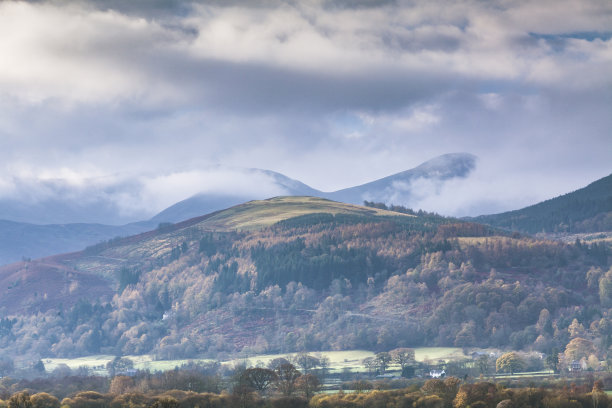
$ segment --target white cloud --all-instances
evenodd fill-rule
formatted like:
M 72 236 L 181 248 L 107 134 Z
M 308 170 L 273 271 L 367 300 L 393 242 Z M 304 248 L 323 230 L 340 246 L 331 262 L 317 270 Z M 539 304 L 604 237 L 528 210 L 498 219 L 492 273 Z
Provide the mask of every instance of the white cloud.
M 612 2 L 597 0 L 496 1 L 400 0 L 373 7 L 329 6 L 329 1 L 238 3 L 223 6 L 201 3 L 175 14 L 161 10 L 155 13 L 139 12 L 138 7 L 116 1 L 117 11 L 95 7 L 97 2 L 0 2 L 0 136 L 2 160 L 0 194 L 47 197 L 59 185 L 71 186 L 86 196 L 103 195 L 127 212 L 153 211 L 206 188 L 221 190 L 239 175 L 234 173 L 211 173 L 209 164 L 221 163 L 241 167 L 273 168 L 325 191 L 348 187 L 411 168 L 436 155 L 454 151 L 469 151 L 481 157 L 495 157 L 496 166 L 483 165 L 489 172 L 509 175 L 505 182 L 482 181 L 472 195 L 493 191 L 491 202 L 507 202 L 510 209 L 526 201 L 523 197 L 546 198 L 557 189 L 522 191 L 515 161 L 520 156 L 525 172 L 545 168 L 548 172 L 538 180 L 549 186 L 571 173 L 577 176 L 564 185 L 575 187 L 609 171 L 610 98 L 612 51 Z M 473 206 L 457 186 L 455 201 L 434 186 L 419 187 L 441 200 L 421 202 L 443 212 Z M 261 188 L 262 194 L 273 194 L 264 178 L 238 185 L 243 189 Z
M 289 194 L 287 190 L 278 185 L 270 175 L 261 172 L 245 169 L 216 167 L 207 169 L 179 172 L 142 179 L 143 188 L 139 195 L 138 199 L 133 205 L 136 213 L 143 210 L 152 215 L 188 197 L 201 193 L 212 195 L 223 195 L 239 197 L 251 197 L 260 199 Z M 122 200 L 117 203 L 122 205 Z M 141 207 L 146 203 L 146 208 Z
M 58 102 L 114 103 L 117 99 L 149 104 L 194 97 L 192 89 L 195 81 L 206 93 L 206 75 L 187 78 L 179 74 L 182 66 L 195 68 L 212 60 L 238 64 L 251 63 L 295 72 L 322 73 L 328 76 L 364 74 L 373 71 L 418 74 L 460 75 L 466 78 L 524 80 L 563 86 L 580 71 L 588 70 L 589 81 L 572 82 L 573 86 L 591 87 L 611 81 L 604 69 L 611 59 L 611 41 L 569 41 L 567 49 L 559 53 L 551 52 L 546 41 L 528 41 L 530 32 L 549 33 L 563 32 L 557 21 L 563 21 L 564 30 L 585 31 L 609 29 L 612 5 L 594 0 L 589 2 L 563 1 L 544 5 L 525 2 L 506 2 L 495 7 L 479 2 L 417 2 L 409 6 L 393 6 L 355 9 L 324 9 L 317 3 L 282 4 L 274 8 L 228 7 L 201 5 L 185 17 L 174 16 L 153 20 L 109 10 L 101 11 L 80 4 L 0 2 L 0 53 L 8 57 L 0 67 L 0 86 L 4 94 L 17 96 L 30 104 L 55 97 Z
M 436 106 L 425 106 L 423 107 L 418 107 L 413 110 L 406 116 L 400 117 L 395 120 L 394 125 L 400 132 L 417 132 L 436 124 L 440 121 L 440 117 L 436 113 Z
M 7 56 L 0 68 L 0 86 L 4 94 L 18 97 L 26 103 L 36 104 L 51 98 L 57 103 L 112 103 L 117 98 L 131 99 L 160 98 L 166 90 L 161 87 L 154 87 L 155 92 L 151 94 L 151 84 L 154 78 L 148 74 L 152 71 L 148 65 L 155 54 L 179 43 L 181 37 L 155 23 L 139 18 L 132 18 L 113 11 L 98 11 L 74 5 L 35 4 L 8 1 L 0 3 L 0 54 Z

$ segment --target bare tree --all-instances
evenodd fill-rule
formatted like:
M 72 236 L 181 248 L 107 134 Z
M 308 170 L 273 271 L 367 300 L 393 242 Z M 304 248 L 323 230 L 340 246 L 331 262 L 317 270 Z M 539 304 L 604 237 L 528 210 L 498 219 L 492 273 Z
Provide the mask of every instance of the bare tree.
M 376 356 L 375 360 L 379 369 L 381 374 L 385 372 L 392 360 L 390 353 L 386 352 L 381 352 L 376 354 Z
M 296 381 L 302 374 L 290 363 L 283 363 L 277 367 L 275 371 L 277 376 L 276 385 L 279 392 L 286 396 L 291 396 L 295 391 L 296 384 L 295 386 Z
M 273 383 L 278 379 L 277 374 L 273 370 L 262 368 L 255 367 L 247 369 L 241 374 L 241 383 L 245 384 L 260 392 L 260 393 L 264 393 L 269 387 Z
M 267 367 L 269 369 L 273 370 L 277 370 L 278 367 L 284 364 L 291 364 L 291 362 L 285 358 L 279 357 L 268 362 Z
M 296 379 L 296 388 L 304 393 L 304 395 L 308 401 L 319 389 L 321 385 L 319 379 L 315 375 L 311 374 L 305 374 Z
M 320 365 L 320 360 L 317 358 L 306 353 L 298 353 L 294 359 L 295 363 L 301 368 L 304 374 L 308 374 L 314 369 Z
M 372 357 L 368 357 L 364 359 L 363 358 L 362 363 L 367 370 L 370 375 L 374 372 L 377 366 L 377 364 L 374 358 Z
M 399 364 L 403 372 L 406 367 L 415 365 L 416 362 L 414 349 L 408 348 L 397 348 L 389 352 L 394 363 Z

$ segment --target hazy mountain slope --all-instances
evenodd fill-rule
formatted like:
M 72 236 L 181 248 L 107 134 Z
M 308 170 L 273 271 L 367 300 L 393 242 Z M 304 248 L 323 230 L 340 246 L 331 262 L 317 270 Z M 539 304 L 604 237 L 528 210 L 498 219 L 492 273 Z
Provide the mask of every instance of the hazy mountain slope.
M 340 201 L 360 204 L 366 201 L 382 202 L 387 204 L 406 205 L 410 202 L 414 187 L 413 183 L 417 181 L 423 181 L 441 185 L 444 181 L 454 178 L 466 178 L 476 166 L 476 157 L 466 153 L 455 153 L 440 156 L 426 162 L 413 169 L 399 173 L 362 185 L 324 194 L 328 198 Z
M 206 214 L 246 202 L 246 201 L 269 198 L 266 191 L 256 192 L 244 192 L 237 188 L 230 195 L 229 193 L 221 194 L 212 192 L 206 193 L 201 193 L 179 202 L 164 210 L 152 218 L 153 221 L 162 222 L 177 222 Z M 259 174 L 267 176 L 276 186 L 281 194 L 285 196 L 322 196 L 321 192 L 310 187 L 296 180 L 291 179 L 281 174 L 272 171 L 256 169 L 248 169 L 249 174 Z
M 0 267 L 0 282 L 19 282 L 27 277 L 28 281 L 39 281 L 43 283 L 40 289 L 42 293 L 48 279 L 52 279 L 58 271 L 68 271 L 67 279 L 59 280 L 65 284 L 63 289 L 52 291 L 57 294 L 68 293 L 70 285 L 83 289 L 89 286 L 88 282 L 94 276 L 101 278 L 109 285 L 117 280 L 117 274 L 124 268 L 150 268 L 159 259 L 172 255 L 172 252 L 184 242 L 208 232 L 232 233 L 232 231 L 259 230 L 286 219 L 323 212 L 327 214 L 339 214 L 370 217 L 390 216 L 394 217 L 411 218 L 410 216 L 377 209 L 336 202 L 314 197 L 280 197 L 261 201 L 253 201 L 220 211 L 128 237 L 114 239 L 91 246 L 83 251 L 57 255 L 41 259 L 30 260 Z M 14 302 L 11 297 L 0 296 L 0 308 L 14 313 L 35 305 L 26 303 L 31 299 L 27 296 L 19 302 Z M 45 299 L 37 299 L 35 303 L 41 310 L 45 310 L 59 302 L 49 294 Z M 68 304 L 76 302 L 80 296 L 75 295 Z M 55 228 L 60 228 L 65 226 L 42 226 Z
M 27 200 L 0 199 L 0 219 L 32 224 L 76 224 L 80 223 L 116 225 L 136 220 L 132 218 L 121 217 L 120 208 L 110 201 L 98 200 L 83 203 L 82 197 L 71 197 L 68 193 L 66 198 L 54 198 L 31 202 Z
M 416 218 L 407 215 L 371 208 L 336 202 L 314 197 L 292 197 L 273 198 L 266 200 L 249 202 L 162 228 L 137 235 L 90 247 L 79 255 L 67 258 L 66 265 L 82 270 L 111 278 L 122 268 L 150 267 L 152 260 L 168 256 L 185 241 L 209 232 L 231 233 L 258 230 L 287 219 L 316 213 L 337 214 L 368 217 L 379 217 L 388 216 L 406 218 Z
M 414 182 L 425 182 L 439 185 L 450 178 L 467 177 L 475 165 L 475 157 L 468 154 L 458 153 L 444 155 L 426 162 L 415 168 L 359 186 L 333 192 L 323 192 L 312 188 L 298 181 L 272 171 L 256 169 L 235 169 L 231 172 L 233 183 L 222 188 L 201 193 L 170 206 L 148 221 L 121 225 L 92 224 L 101 222 L 110 224 L 119 223 L 134 218 L 121 215 L 120 209 L 112 198 L 114 193 L 122 194 L 133 199 L 143 187 L 138 183 L 128 183 L 110 184 L 95 191 L 93 187 L 75 191 L 58 181 L 45 183 L 43 187 L 48 197 L 40 200 L 26 200 L 0 199 L 0 221 L 0 239 L 0 264 L 15 262 L 23 257 L 35 258 L 62 252 L 74 251 L 119 236 L 131 235 L 151 229 L 164 222 L 178 222 L 233 206 L 247 201 L 279 195 L 316 196 L 361 205 L 365 200 L 398 204 L 410 202 Z
M 64 252 L 83 250 L 86 246 L 120 236 L 126 236 L 136 234 L 154 228 L 156 224 L 152 222 L 133 223 L 121 226 L 115 226 L 96 224 L 61 224 L 39 225 L 0 220 L 0 265 L 18 261 L 23 258 L 38 258 Z
M 1 267 L 0 272 L 0 308 L 6 318 L 0 331 L 0 354 L 29 352 L 39 356 L 69 356 L 99 353 L 116 355 L 153 353 L 160 358 L 180 358 L 240 351 L 245 353 L 329 349 L 359 349 L 388 350 L 395 347 L 425 345 L 458 346 L 532 347 L 549 353 L 554 346 L 562 350 L 570 339 L 568 327 L 574 318 L 583 326 L 583 336 L 606 349 L 608 341 L 604 323 L 611 318 L 612 293 L 599 293 L 600 281 L 611 279 L 609 249 L 601 245 L 573 245 L 500 234 L 490 227 L 431 215 L 413 216 L 310 197 L 281 197 L 245 204 L 130 237 L 91 247 L 85 251 Z M 99 289 L 81 292 L 91 284 Z M 23 291 L 10 292 L 21 284 Z M 7 295 L 20 292 L 19 299 Z
M 53 308 L 60 311 L 65 307 L 69 307 L 81 299 L 95 299 L 102 302 L 109 302 L 115 292 L 115 285 L 113 281 L 86 272 L 78 271 L 53 258 L 17 263 L 0 268 L 0 303 L 4 315 L 15 313 L 26 316 L 30 313 L 35 313 Z
M 581 189 L 522 209 L 493 215 L 485 215 L 473 218 L 474 221 L 512 230 L 530 233 L 546 232 L 550 233 L 559 232 L 569 232 L 573 233 L 582 232 L 612 231 L 612 174 L 596 181 Z
M 272 178 L 277 186 L 283 191 L 282 195 L 309 196 L 316 196 L 353 204 L 361 204 L 366 200 L 391 204 L 403 205 L 409 202 L 414 182 L 418 180 L 440 184 L 449 179 L 467 177 L 476 166 L 476 157 L 466 153 L 455 153 L 440 156 L 426 162 L 415 168 L 358 186 L 332 192 L 325 192 L 314 189 L 302 183 L 275 172 L 253 169 L 251 171 L 265 174 Z M 152 218 L 156 221 L 175 222 L 211 212 L 250 200 L 268 198 L 264 196 L 242 195 L 237 190 L 235 195 L 201 194 L 191 197 L 172 206 Z

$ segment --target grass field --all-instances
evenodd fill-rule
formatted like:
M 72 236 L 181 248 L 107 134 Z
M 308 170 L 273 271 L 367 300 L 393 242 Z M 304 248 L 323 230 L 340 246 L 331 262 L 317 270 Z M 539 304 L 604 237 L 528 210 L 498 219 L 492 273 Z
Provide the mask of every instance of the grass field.
M 511 374 L 495 374 L 494 378 L 499 379 L 517 379 L 533 377 L 547 377 L 555 375 L 554 371 L 550 370 L 543 370 L 545 371 L 529 372 L 522 372 Z M 488 378 L 493 378 L 493 376 L 492 376 Z
M 319 213 L 365 215 L 412 216 L 384 210 L 336 202 L 316 197 L 279 197 L 270 199 L 250 202 L 230 208 L 215 214 L 200 223 L 197 228 L 220 231 L 225 230 L 253 230 L 269 226 L 283 220 L 308 214 Z
M 317 357 L 326 356 L 329 360 L 329 368 L 331 372 L 340 372 L 344 370 L 349 370 L 353 372 L 361 372 L 366 370 L 362 363 L 363 359 L 375 356 L 374 352 L 363 350 L 351 350 L 347 351 L 330 351 L 309 353 Z M 70 359 L 60 358 L 44 358 L 43 362 L 47 371 L 51 372 L 63 363 L 72 369 L 76 369 L 80 367 L 86 367 L 96 374 L 107 375 L 106 366 L 116 356 L 108 355 L 95 355 L 91 356 Z M 133 361 L 136 369 L 155 371 L 162 371 L 171 370 L 190 361 L 199 362 L 210 362 L 211 359 L 153 360 L 151 355 L 141 355 L 139 356 L 125 356 Z M 464 357 L 463 351 L 459 348 L 431 347 L 414 348 L 417 361 L 427 361 L 450 360 Z M 254 366 L 260 364 L 266 365 L 275 358 L 291 358 L 292 354 L 268 354 L 238 357 L 227 361 L 222 361 L 223 365 L 232 366 L 238 364 L 245 363 L 249 366 Z

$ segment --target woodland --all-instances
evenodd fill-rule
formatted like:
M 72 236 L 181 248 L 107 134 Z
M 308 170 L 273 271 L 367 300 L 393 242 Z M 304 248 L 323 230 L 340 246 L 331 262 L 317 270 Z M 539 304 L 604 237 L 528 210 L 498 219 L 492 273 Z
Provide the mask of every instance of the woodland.
M 398 347 L 436 346 L 491 347 L 538 351 L 550 356 L 565 352 L 572 341 L 582 345 L 571 358 L 602 361 L 610 358 L 609 349 L 612 342 L 612 272 L 609 261 L 609 246 L 595 242 L 566 244 L 507 233 L 486 226 L 426 214 L 416 217 L 376 217 L 315 213 L 282 221 L 256 231 L 204 232 L 187 228 L 174 234 L 176 245 L 156 258 L 142 259 L 142 263 L 118 269 L 116 273 L 117 292 L 109 303 L 81 297 L 68 306 L 60 305 L 33 313 L 3 316 L 0 320 L 0 351 L 6 360 L 15 355 L 28 356 L 29 362 L 52 356 L 73 357 L 94 354 L 128 355 L 149 353 L 162 360 L 208 356 L 219 359 L 236 352 L 259 353 L 363 349 L 385 352 Z M 89 249 L 90 256 L 114 243 Z

